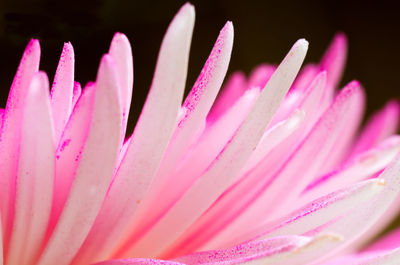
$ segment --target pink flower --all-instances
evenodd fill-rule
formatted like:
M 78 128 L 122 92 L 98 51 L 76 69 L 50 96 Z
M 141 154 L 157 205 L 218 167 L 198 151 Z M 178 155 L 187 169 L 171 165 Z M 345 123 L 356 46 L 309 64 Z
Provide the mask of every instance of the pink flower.
M 39 70 L 40 49 L 38 40 L 32 40 L 25 51 L 12 85 L 6 108 L 1 112 L 0 165 L 0 199 L 3 264 L 33 265 L 129 264 L 391 264 L 400 259 L 400 230 L 395 232 L 361 252 L 361 247 L 384 228 L 399 211 L 400 173 L 400 137 L 396 135 L 400 108 L 398 102 L 390 102 L 359 131 L 365 101 L 363 88 L 355 81 L 336 91 L 346 59 L 346 41 L 343 35 L 337 35 L 320 63 L 307 65 L 298 73 L 309 45 L 306 40 L 297 41 L 279 66 L 260 65 L 247 77 L 241 72 L 232 73 L 218 95 L 228 67 L 233 43 L 233 26 L 229 21 L 222 29 L 213 49 L 189 95 L 181 106 L 186 79 L 189 50 L 194 22 L 194 8 L 186 3 L 172 21 L 162 43 L 150 92 L 133 134 L 125 140 L 125 132 L 131 100 L 133 80 L 133 64 L 130 44 L 124 34 L 116 33 L 109 51 L 101 60 L 96 82 L 87 84 L 84 89 L 74 79 L 74 53 L 71 44 L 65 44 L 50 93 L 47 75 Z

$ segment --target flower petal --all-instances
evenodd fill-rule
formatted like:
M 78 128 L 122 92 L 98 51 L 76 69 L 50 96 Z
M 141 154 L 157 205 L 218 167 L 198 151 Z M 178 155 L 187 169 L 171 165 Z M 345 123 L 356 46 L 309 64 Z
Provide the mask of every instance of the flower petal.
M 105 55 L 101 61 L 97 78 L 93 116 L 87 140 L 81 156 L 80 163 L 77 169 L 75 179 L 72 185 L 69 195 L 57 224 L 38 263 L 39 265 L 52 264 L 56 261 L 59 264 L 69 264 L 74 256 L 81 246 L 95 220 L 105 196 L 113 174 L 120 148 L 120 138 L 122 128 L 119 97 L 119 90 L 115 66 L 110 55 Z M 71 231 L 66 234 L 65 231 Z M 64 242 L 68 242 L 67 246 Z
M 163 260 L 149 259 L 137 258 L 133 258 L 131 259 L 111 260 L 97 263 L 93 265 L 184 265 L 186 264 L 178 262 L 172 261 Z
M 187 3 L 172 21 L 162 44 L 152 85 L 150 93 L 133 134 L 129 141 L 125 156 L 122 161 L 115 178 L 109 190 L 100 212 L 85 242 L 77 256 L 74 260 L 74 264 L 87 264 L 94 259 L 98 261 L 108 258 L 114 249 L 116 242 L 120 241 L 126 235 L 126 230 L 130 227 L 132 218 L 140 202 L 146 194 L 163 156 L 176 124 L 176 119 L 184 91 L 191 38 L 194 24 L 194 7 Z
M 357 87 L 349 86 L 340 93 L 334 103 L 325 113 L 302 142 L 296 147 L 299 136 L 297 132 L 290 136 L 283 144 L 279 146 L 256 167 L 229 191 L 228 199 L 224 211 L 220 211 L 220 215 L 217 219 L 225 220 L 230 222 L 222 224 L 218 230 L 214 231 L 213 238 L 203 247 L 209 249 L 222 247 L 234 243 L 232 237 L 236 234 L 245 235 L 247 230 L 258 225 L 262 222 L 271 221 L 271 218 L 277 218 L 291 210 L 298 208 L 297 197 L 315 175 L 318 167 L 324 162 L 324 158 L 328 155 L 325 148 L 331 146 L 342 130 L 350 106 L 358 99 L 357 95 L 359 91 Z M 305 157 L 315 157 L 312 164 L 304 163 Z M 287 144 L 293 145 L 294 140 L 295 150 L 288 149 Z M 280 204 L 275 203 L 279 197 Z M 232 213 L 236 211 L 232 216 L 226 213 Z M 235 202 L 240 198 L 240 203 Z M 299 176 L 298 172 L 303 172 Z M 290 189 L 290 193 L 285 192 Z M 284 193 L 284 198 L 280 195 Z
M 339 83 L 344 69 L 347 56 L 347 40 L 345 35 L 341 33 L 335 34 L 335 36 L 320 62 L 320 66 L 321 70 L 326 70 L 328 74 L 328 82 L 333 88 L 337 87 Z
M 359 137 L 352 150 L 350 157 L 353 157 L 358 154 L 369 149 L 379 143 L 386 138 L 393 134 L 397 132 L 400 119 L 400 104 L 396 101 L 389 101 L 383 109 L 373 115 L 369 120 L 366 125 L 363 129 Z
M 247 86 L 247 81 L 245 75 L 239 71 L 232 74 L 226 82 L 226 83 L 221 90 L 207 117 L 207 121 L 211 122 L 216 120 L 235 103 L 235 101 L 239 99 L 243 94 L 246 90 Z
M 55 145 L 52 116 L 50 104 L 48 79 L 45 73 L 39 72 L 33 76 L 26 100 L 24 115 L 21 134 L 21 141 L 18 171 L 16 182 L 16 190 L 15 213 L 14 221 L 9 248 L 6 258 L 8 264 L 17 264 L 26 265 L 34 263 L 38 257 L 45 237 L 48 221 L 50 214 L 53 191 L 53 182 L 55 170 Z
M 63 49 L 57 69 L 54 79 L 51 92 L 51 103 L 54 123 L 55 131 L 55 138 L 57 142 L 59 141 L 62 133 L 71 113 L 72 109 L 72 102 L 74 86 L 74 65 L 75 61 L 74 56 L 74 51 L 71 43 L 65 43 Z
M 160 190 L 170 186 L 170 175 L 182 158 L 194 140 L 202 131 L 205 124 L 206 116 L 209 111 L 225 75 L 228 65 L 232 48 L 233 36 L 233 29 L 232 25 L 229 21 L 221 31 L 216 43 L 206 63 L 191 92 L 185 101 L 183 108 L 184 117 L 180 120 L 174 132 L 161 165 L 153 181 L 148 193 L 142 202 L 135 216 L 134 222 L 130 225 L 134 230 L 130 233 L 130 240 L 137 237 L 131 235 L 135 233 L 143 233 L 143 230 L 148 228 L 149 224 L 153 224 L 164 210 L 159 207 L 159 199 Z
M 30 41 L 25 50 L 12 84 L 6 106 L 3 122 L 0 145 L 0 205 L 3 230 L 3 241 L 4 252 L 7 253 L 8 245 L 14 213 L 15 187 L 15 177 L 17 173 L 18 150 L 19 148 L 23 114 L 27 92 L 33 75 L 38 71 L 40 58 L 40 46 L 38 40 L 33 40 Z
M 82 88 L 79 82 L 74 82 L 73 94 L 72 103 L 72 109 L 73 109 L 78 101 L 78 100 L 80 97 L 82 93 Z
M 125 255 L 137 253 L 149 256 L 158 256 L 169 245 L 175 240 L 209 207 L 228 186 L 236 175 L 258 143 L 272 117 L 292 83 L 304 59 L 307 50 L 308 44 L 305 40 L 299 40 L 295 44 L 276 71 L 261 93 L 246 119 L 238 129 L 235 134 L 222 151 L 200 178 L 192 186 L 149 231 L 134 244 L 130 251 L 124 251 Z M 201 196 L 207 191 L 207 197 Z
M 54 181 L 54 191 L 51 217 L 49 222 L 48 237 L 52 232 L 59 218 L 66 201 L 76 174 L 76 171 L 81 160 L 82 151 L 84 148 L 89 132 L 93 113 L 95 97 L 95 83 L 89 83 L 85 88 L 82 95 L 79 99 L 66 126 L 56 151 L 56 173 Z
M 115 63 L 119 82 L 120 92 L 121 112 L 123 117 L 122 120 L 122 141 L 125 137 L 126 127 L 127 125 L 132 95 L 133 79 L 133 64 L 131 47 L 129 41 L 125 35 L 121 33 L 116 33 L 114 36 L 109 49 L 109 54 L 113 59 Z

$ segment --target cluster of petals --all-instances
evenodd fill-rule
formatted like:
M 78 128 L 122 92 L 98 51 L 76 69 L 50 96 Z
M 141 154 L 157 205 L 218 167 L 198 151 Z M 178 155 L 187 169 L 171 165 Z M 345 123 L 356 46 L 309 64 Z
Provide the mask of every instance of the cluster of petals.
M 131 47 L 126 37 L 117 32 L 107 54 L 102 57 L 95 82 L 87 83 L 84 88 L 74 79 L 74 52 L 70 43 L 65 43 L 51 88 L 46 74 L 39 70 L 40 48 L 38 40 L 32 40 L 26 48 L 12 84 L 6 107 L 0 113 L 0 212 L 1 216 L 0 265 L 75 265 L 170 264 L 395 264 L 400 258 L 400 229 L 371 245 L 365 246 L 399 213 L 400 175 L 400 136 L 396 135 L 400 109 L 398 102 L 391 101 L 361 127 L 365 102 L 364 90 L 357 81 L 351 82 L 341 89 L 337 89 L 346 59 L 346 38 L 341 34 L 336 35 L 320 62 L 301 67 L 309 45 L 303 38 L 295 43 L 279 66 L 265 64 L 258 66 L 248 76 L 236 71 L 223 83 L 229 64 L 233 42 L 233 25 L 228 21 L 223 28 L 197 80 L 183 103 L 190 46 L 194 23 L 194 7 L 186 3 L 172 21 L 163 40 L 149 93 L 132 135 L 125 137 L 133 85 L 133 67 Z

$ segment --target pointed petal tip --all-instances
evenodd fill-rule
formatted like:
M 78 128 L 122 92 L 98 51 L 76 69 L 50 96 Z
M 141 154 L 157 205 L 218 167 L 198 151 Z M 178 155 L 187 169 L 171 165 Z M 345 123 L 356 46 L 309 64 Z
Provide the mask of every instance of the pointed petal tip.
M 40 53 L 40 43 L 38 39 L 34 39 L 32 38 L 29 42 L 25 49 L 25 52 L 29 52 L 30 53 L 36 50 L 38 50 Z
M 116 32 L 113 37 L 112 42 L 119 41 L 125 41 L 129 42 L 128 38 L 127 37 L 124 33 L 118 32 Z
M 297 40 L 295 44 L 293 46 L 294 49 L 300 49 L 305 51 L 305 53 L 308 49 L 309 43 L 306 39 L 302 38 L 302 39 Z
M 333 43 L 337 43 L 340 44 L 348 46 L 347 45 L 347 37 L 345 33 L 343 32 L 338 32 L 334 35 L 333 42 Z
M 42 93 L 42 90 L 44 90 L 48 91 L 49 89 L 49 82 L 47 74 L 43 71 L 39 71 L 33 75 L 30 85 L 30 97 L 34 97 Z
M 195 9 L 193 5 L 191 3 L 187 2 L 186 2 L 178 11 L 176 16 L 178 17 L 182 16 L 192 19 L 190 20 L 194 20 L 195 14 Z

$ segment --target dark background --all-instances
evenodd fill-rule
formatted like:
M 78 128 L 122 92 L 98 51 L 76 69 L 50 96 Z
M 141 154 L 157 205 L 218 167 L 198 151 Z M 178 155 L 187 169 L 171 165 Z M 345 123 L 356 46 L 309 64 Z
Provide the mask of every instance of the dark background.
M 235 29 L 235 42 L 229 71 L 242 70 L 247 73 L 256 65 L 262 62 L 279 63 L 292 44 L 299 38 L 304 37 L 310 42 L 309 52 L 305 61 L 318 61 L 336 31 L 342 31 L 347 34 L 349 41 L 349 58 L 342 85 L 353 79 L 359 79 L 367 90 L 368 113 L 380 107 L 391 98 L 398 98 L 400 94 L 398 79 L 400 55 L 399 41 L 400 37 L 400 23 L 398 14 L 400 10 L 395 3 L 384 1 L 367 2 L 335 1 L 243 1 L 223 0 L 219 1 L 192 1 L 196 9 L 196 21 L 191 52 L 189 75 L 186 87 L 191 87 L 211 49 L 220 29 L 228 19 L 233 21 Z M 24 48 L 31 37 L 40 38 L 42 50 L 41 68 L 47 72 L 51 81 L 54 74 L 62 47 L 64 41 L 72 41 L 76 55 L 76 79 L 84 85 L 87 81 L 95 79 L 98 63 L 103 53 L 107 51 L 114 32 L 119 31 L 125 33 L 132 43 L 134 59 L 135 77 L 132 125 L 140 110 L 150 85 L 158 51 L 163 35 L 172 17 L 185 1 L 165 1 L 159 0 L 145 1 L 113 0 L 91 1 L 53 1 L 47 0 L 17 1 L 1 0 L 0 8 L 0 106 L 4 106 L 10 85 Z

